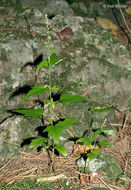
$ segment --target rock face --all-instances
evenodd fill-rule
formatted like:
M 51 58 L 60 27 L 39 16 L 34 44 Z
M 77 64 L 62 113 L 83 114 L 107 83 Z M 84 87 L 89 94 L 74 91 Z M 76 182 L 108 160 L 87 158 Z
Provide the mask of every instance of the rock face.
M 76 163 L 78 167 L 78 169 L 80 172 L 84 172 L 85 170 L 89 172 L 90 172 L 95 175 L 97 173 L 100 171 L 104 172 L 109 178 L 113 178 L 116 177 L 122 173 L 122 171 L 118 164 L 115 161 L 112 157 L 112 156 L 107 153 L 103 151 L 90 161 L 88 160 L 90 159 L 86 159 L 82 158 L 78 159 Z
M 26 92 L 28 92 L 31 87 L 35 82 L 35 67 L 42 59 L 46 59 L 48 55 L 47 49 L 45 43 L 47 40 L 45 18 L 44 14 L 49 13 L 49 23 L 50 33 L 52 38 L 51 43 L 55 46 L 55 51 L 59 58 L 64 60 L 52 69 L 52 85 L 53 85 L 62 89 L 62 93 L 70 93 L 78 95 L 84 94 L 84 95 L 93 100 L 90 102 L 84 102 L 72 103 L 65 105 L 58 103 L 56 106 L 56 113 L 61 117 L 60 111 L 67 117 L 73 117 L 77 119 L 76 123 L 72 128 L 71 132 L 76 136 L 81 137 L 85 131 L 90 127 L 92 122 L 92 128 L 96 128 L 100 126 L 100 121 L 108 117 L 114 122 L 115 118 L 113 111 L 104 113 L 89 113 L 88 108 L 95 106 L 103 106 L 108 103 L 111 105 L 117 105 L 119 109 L 131 106 L 130 96 L 131 92 L 131 64 L 130 57 L 125 47 L 120 42 L 116 40 L 105 30 L 97 24 L 95 20 L 73 15 L 73 10 L 71 9 L 66 1 L 45 1 L 30 1 L 28 5 L 25 1 L 20 1 L 16 4 L 14 0 L 12 4 L 3 0 L 0 5 L 1 30 L 0 37 L 0 125 L 0 131 L 1 135 L 0 148 L 1 154 L 0 159 L 3 160 L 13 155 L 19 151 L 22 140 L 37 135 L 36 127 L 41 126 L 41 119 L 31 119 L 31 120 L 11 114 L 8 110 L 27 107 L 32 105 L 35 98 L 31 98 L 23 104 L 20 100 Z M 48 69 L 41 69 L 37 82 L 39 84 L 48 84 Z M 57 36 L 64 30 L 71 28 L 67 38 Z M 48 124 L 48 111 L 46 114 L 45 123 Z M 64 133 L 64 137 L 69 137 L 68 134 Z M 45 97 L 46 95 L 42 95 L 41 99 Z

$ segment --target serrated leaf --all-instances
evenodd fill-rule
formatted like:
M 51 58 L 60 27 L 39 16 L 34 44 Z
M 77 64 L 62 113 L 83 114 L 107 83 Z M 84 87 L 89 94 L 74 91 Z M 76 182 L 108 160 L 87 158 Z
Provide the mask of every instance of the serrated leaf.
M 93 142 L 97 136 L 98 135 L 100 134 L 100 129 L 99 129 L 95 132 L 94 133 L 92 139 L 91 137 L 91 142 Z
M 52 137 L 57 145 L 59 143 L 59 139 L 62 133 L 72 125 L 73 125 L 75 121 L 76 120 L 72 118 L 68 118 L 63 121 L 59 121 L 55 126 L 51 126 L 51 125 L 46 127 L 46 129 L 42 132 L 48 132 L 48 136 Z
M 42 68 L 44 67 L 48 67 L 49 65 L 49 60 L 50 62 L 50 66 L 51 66 L 57 63 L 58 61 L 58 60 L 55 53 L 52 53 L 48 58 L 48 59 L 41 62 L 38 66 L 36 70 L 37 71 L 38 71 Z
M 103 107 L 96 107 L 87 109 L 89 110 L 89 111 L 100 112 L 108 111 L 116 109 L 117 106 L 105 106 Z
M 106 134 L 111 135 L 115 137 L 117 137 L 117 136 L 114 130 L 106 129 L 102 129 L 102 131 Z
M 37 71 L 38 71 L 42 68 L 44 67 L 48 67 L 49 63 L 48 64 L 48 60 L 45 60 L 41 62 L 38 66 L 36 70 Z
M 90 161 L 97 155 L 95 154 L 99 154 L 101 151 L 101 149 L 94 149 L 90 151 L 92 152 L 87 154 L 87 155 Z
M 93 153 L 88 153 L 87 155 L 90 161 L 97 155 Z
M 37 137 L 37 138 L 32 140 L 30 144 L 30 148 L 33 148 L 39 146 L 43 143 L 46 143 L 47 142 L 47 138 L 43 137 Z
M 76 96 L 71 94 L 62 94 L 60 98 L 60 101 L 64 103 L 70 102 L 81 101 L 88 101 L 88 98 L 80 96 Z
M 46 98 L 45 103 L 51 103 L 51 100 L 47 99 Z
M 58 60 L 58 59 L 55 53 L 54 53 L 50 55 L 47 60 L 42 61 L 38 66 L 36 70 L 37 71 L 38 71 L 42 68 L 44 67 L 48 67 L 50 62 L 50 66 L 55 65 L 53 64 L 58 64 L 59 62 L 63 60 L 63 59 Z
M 59 91 L 61 89 L 54 87 L 52 87 L 52 90 L 55 91 Z
M 19 113 L 24 115 L 25 116 L 31 116 L 32 118 L 36 118 L 42 116 L 44 111 L 43 109 L 29 109 L 25 110 L 13 110 L 13 112 Z
M 54 54 L 51 54 L 50 59 L 50 65 L 53 65 L 57 63 L 58 61 L 58 57 L 57 59 L 56 53 L 52 53 Z M 48 60 L 49 60 L 49 59 L 48 58 Z
M 65 147 L 63 146 L 65 145 L 58 145 L 54 147 L 56 148 L 55 149 L 64 156 L 67 156 L 67 152 Z
M 77 142 L 81 142 L 85 145 L 88 146 L 92 144 L 91 140 L 87 137 L 88 138 L 81 138 L 76 141 Z
M 47 85 L 43 86 L 45 85 L 39 85 L 32 87 L 32 88 L 22 99 L 22 100 L 26 100 L 25 99 L 30 97 L 30 96 L 42 94 L 45 92 L 49 91 L 49 86 Z
M 98 154 L 103 150 L 99 149 L 93 149 L 91 152 L 95 154 Z
M 108 141 L 106 140 L 102 140 L 104 141 L 100 141 L 99 144 L 101 147 L 108 146 L 115 146 Z

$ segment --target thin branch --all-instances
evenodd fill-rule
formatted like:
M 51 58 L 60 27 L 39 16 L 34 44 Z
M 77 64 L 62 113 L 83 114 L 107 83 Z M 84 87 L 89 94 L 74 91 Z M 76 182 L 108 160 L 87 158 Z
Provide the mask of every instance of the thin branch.
M 98 179 L 107 187 L 111 190 L 114 190 L 101 178 Z
M 120 4 L 119 0 L 117 0 L 118 6 L 123 19 L 127 29 L 131 35 L 131 31 L 127 23 L 124 15 L 120 6 Z

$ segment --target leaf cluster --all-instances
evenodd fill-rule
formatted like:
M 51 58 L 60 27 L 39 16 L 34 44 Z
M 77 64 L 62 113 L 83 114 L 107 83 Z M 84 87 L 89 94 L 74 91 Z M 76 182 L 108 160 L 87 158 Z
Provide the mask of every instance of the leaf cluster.
M 96 144 L 100 146 L 98 147 L 111 146 L 115 146 L 112 144 L 107 140 L 98 141 L 99 138 L 101 134 L 111 135 L 112 136 L 117 137 L 117 136 L 114 130 L 110 129 L 105 126 L 106 118 L 105 120 L 98 130 L 95 132 L 94 133 L 92 137 L 93 138 L 87 138 L 89 137 L 84 138 L 80 138 L 76 141 L 79 143 L 83 143 L 83 145 L 90 146 L 90 145 L 94 145 L 94 148 Z M 94 149 L 90 151 L 92 152 L 88 153 L 87 154 L 87 155 L 90 161 L 97 155 L 95 154 L 97 154 L 101 153 L 101 149 L 100 148 L 98 149 Z
M 65 156 L 67 155 L 66 149 L 64 145 L 60 144 L 60 138 L 63 132 L 66 130 L 75 123 L 75 119 L 73 118 L 67 118 L 62 121 L 58 120 L 56 124 L 54 124 L 53 120 L 53 116 L 52 114 L 55 109 L 55 106 L 57 102 L 61 102 L 64 104 L 72 102 L 83 101 L 92 101 L 88 99 L 88 98 L 80 96 L 76 96 L 71 94 L 61 94 L 59 100 L 55 101 L 53 100 L 52 95 L 53 92 L 58 92 L 61 90 L 60 89 L 54 86 L 52 86 L 52 67 L 58 64 L 62 61 L 62 59 L 58 59 L 56 54 L 52 51 L 55 49 L 51 48 L 50 41 L 51 37 L 49 35 L 48 19 L 47 21 L 47 31 L 48 39 L 47 46 L 49 54 L 47 59 L 40 62 L 36 69 L 36 73 L 38 73 L 40 69 L 44 68 L 48 68 L 49 72 L 49 83 L 48 85 L 40 84 L 33 86 L 28 92 L 22 99 L 22 101 L 24 101 L 32 96 L 41 95 L 48 92 L 50 98 L 48 99 L 43 100 L 44 104 L 49 104 L 50 106 L 50 125 L 46 126 L 44 130 L 43 129 L 43 134 L 45 133 L 49 134 L 45 137 L 41 136 L 39 136 L 35 138 L 31 141 L 30 146 L 32 148 L 42 146 L 42 150 L 44 151 L 49 150 L 56 150 L 60 153 Z M 76 142 L 81 142 L 85 145 L 88 146 L 95 142 L 98 137 L 102 132 L 106 134 L 115 136 L 114 131 L 102 127 L 96 131 L 91 139 L 87 138 L 81 138 Z M 14 110 L 12 111 L 21 114 L 27 117 L 37 118 L 38 117 L 45 117 L 44 108 L 40 109 L 32 108 L 33 109 Z M 111 109 L 115 109 L 115 107 L 111 106 L 106 106 L 104 107 L 100 107 L 90 108 L 90 111 L 108 111 Z M 92 150 L 91 154 L 88 154 L 89 158 L 91 158 L 95 155 L 99 153 L 100 153 L 100 149 L 96 150 Z M 100 147 L 101 146 L 111 146 L 111 145 L 107 140 L 99 142 Z M 47 20 L 47 16 L 46 14 L 46 18 Z
M 53 125 L 53 123 L 52 123 L 44 129 L 43 133 L 47 132 L 48 133 L 48 137 L 47 138 L 39 136 L 35 138 L 31 141 L 30 146 L 32 148 L 40 146 L 42 146 L 43 151 L 50 148 L 51 146 L 48 145 L 49 139 L 50 137 L 53 141 L 52 146 L 53 144 L 53 149 L 55 149 L 63 155 L 66 156 L 66 150 L 64 146 L 59 143 L 60 138 L 63 132 L 66 130 L 75 123 L 75 119 L 73 118 L 67 118 L 63 120 L 65 121 L 58 121 L 57 124 Z M 33 86 L 31 90 L 22 98 L 22 101 L 24 101 L 30 97 L 33 96 L 37 95 L 41 95 L 45 93 L 45 92 L 52 93 L 53 91 L 57 92 L 61 89 L 54 87 L 50 87 L 52 86 L 48 85 L 38 84 L 40 85 Z M 33 109 L 14 110 L 12 111 L 21 114 L 25 116 L 35 118 L 44 116 L 44 109 L 40 109 L 31 108 Z M 38 66 L 36 70 L 36 72 L 37 72 L 44 67 L 51 67 L 56 64 L 57 64 L 62 60 L 58 60 L 58 59 L 55 53 L 52 53 L 48 58 L 48 59 L 41 62 Z M 72 95 L 73 94 L 61 94 L 60 98 L 57 102 L 61 102 L 65 104 L 69 102 L 83 101 L 87 101 L 88 99 L 84 97 Z M 43 100 L 46 105 L 46 103 L 50 104 L 54 111 L 56 102 L 55 101 L 53 101 L 52 97 L 49 99 L 47 99 Z

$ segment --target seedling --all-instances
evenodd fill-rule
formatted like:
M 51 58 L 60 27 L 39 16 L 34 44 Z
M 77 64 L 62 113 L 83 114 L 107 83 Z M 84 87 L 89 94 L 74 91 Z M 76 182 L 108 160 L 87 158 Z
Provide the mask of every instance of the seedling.
M 99 141 L 100 134 L 101 135 L 103 133 L 107 135 L 111 135 L 112 136 L 117 137 L 117 136 L 114 131 L 114 130 L 107 128 L 105 124 L 107 120 L 105 119 L 101 126 L 100 127 L 100 128 L 95 131 L 92 137 L 93 138 L 87 138 L 89 137 L 84 138 L 80 138 L 75 142 L 80 143 L 82 143 L 85 147 L 88 146 L 89 148 L 89 150 L 90 152 L 86 154 L 89 159 L 91 161 L 97 154 L 101 153 L 101 151 L 100 147 L 109 146 L 115 146 L 108 141 L 109 140 L 105 140 Z M 84 152 L 86 153 L 86 151 Z

